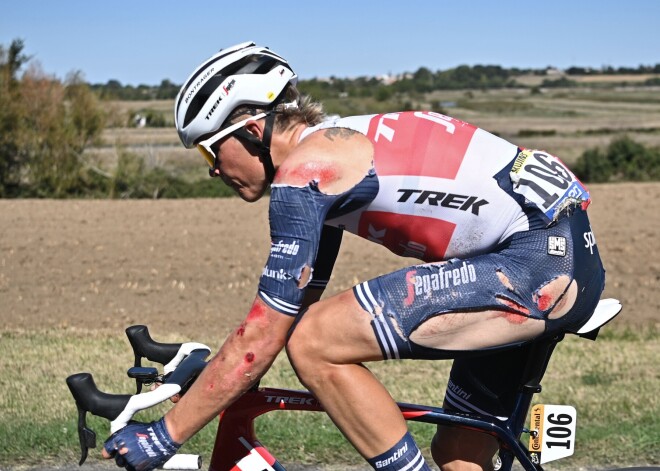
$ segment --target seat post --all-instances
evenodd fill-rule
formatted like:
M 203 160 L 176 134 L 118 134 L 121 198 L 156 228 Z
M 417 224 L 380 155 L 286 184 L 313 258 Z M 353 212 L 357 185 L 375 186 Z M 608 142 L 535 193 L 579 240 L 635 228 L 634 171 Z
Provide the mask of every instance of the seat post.
M 563 333 L 537 341 L 531 346 L 520 388 L 513 411 L 507 422 L 509 427 L 518 438 L 523 430 L 532 399 L 534 394 L 541 392 L 541 381 L 546 370 L 551 356 L 557 343 L 561 341 L 564 337 Z

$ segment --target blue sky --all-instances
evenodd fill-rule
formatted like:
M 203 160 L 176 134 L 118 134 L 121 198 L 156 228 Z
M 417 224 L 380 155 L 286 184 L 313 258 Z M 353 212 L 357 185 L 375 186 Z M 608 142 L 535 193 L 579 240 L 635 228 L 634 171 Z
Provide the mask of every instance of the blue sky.
M 287 58 L 302 79 L 331 76 L 346 77 L 415 71 L 421 66 L 442 70 L 462 64 L 491 64 L 516 67 L 623 66 L 653 65 L 660 62 L 660 1 L 654 0 L 489 0 L 446 1 L 442 0 L 347 0 L 229 1 L 47 0 L 9 0 L 0 7 L 0 44 L 8 46 L 14 38 L 25 40 L 25 52 L 39 61 L 44 71 L 63 79 L 70 71 L 81 71 L 88 82 L 97 83 L 115 79 L 124 84 L 159 84 L 163 78 L 180 84 L 199 63 L 222 47 L 249 40 L 265 45 Z

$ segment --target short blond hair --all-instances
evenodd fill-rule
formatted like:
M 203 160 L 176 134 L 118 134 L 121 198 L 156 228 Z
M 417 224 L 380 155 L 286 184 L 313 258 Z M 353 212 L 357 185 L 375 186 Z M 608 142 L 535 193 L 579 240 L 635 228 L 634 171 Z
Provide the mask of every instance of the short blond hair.
M 284 92 L 284 97 L 276 107 L 277 112 L 275 123 L 275 130 L 281 132 L 301 123 L 309 126 L 313 126 L 323 122 L 326 116 L 321 103 L 313 101 L 309 96 L 301 94 L 296 87 L 291 85 Z M 245 115 L 254 115 L 268 110 L 264 108 L 247 105 L 238 107 L 230 114 L 225 123 L 230 123 L 239 121 Z

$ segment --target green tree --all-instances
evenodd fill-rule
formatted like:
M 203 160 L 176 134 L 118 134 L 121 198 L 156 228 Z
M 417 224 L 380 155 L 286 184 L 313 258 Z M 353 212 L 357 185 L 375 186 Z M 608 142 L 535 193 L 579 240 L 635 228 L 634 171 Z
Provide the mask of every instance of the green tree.
M 18 193 L 21 174 L 19 148 L 14 138 L 18 132 L 22 115 L 19 103 L 19 87 L 18 72 L 29 59 L 23 52 L 24 44 L 22 40 L 16 38 L 7 49 L 0 45 L 0 197 L 12 196 Z
M 643 181 L 660 180 L 660 147 L 646 147 L 626 136 L 622 136 L 611 141 L 606 149 L 595 148 L 585 151 L 578 159 L 573 168 L 576 175 L 582 180 L 592 182 L 637 181 Z
M 71 74 L 65 83 L 45 74 L 38 65 L 30 65 L 19 79 L 18 71 L 30 59 L 22 53 L 23 43 L 17 40 L 13 42 L 7 53 L 0 51 L 0 143 L 0 194 L 4 196 L 39 196 L 60 197 L 82 193 L 86 180 L 84 173 L 89 170 L 83 158 L 85 149 L 98 139 L 103 128 L 104 115 L 96 97 L 78 74 Z

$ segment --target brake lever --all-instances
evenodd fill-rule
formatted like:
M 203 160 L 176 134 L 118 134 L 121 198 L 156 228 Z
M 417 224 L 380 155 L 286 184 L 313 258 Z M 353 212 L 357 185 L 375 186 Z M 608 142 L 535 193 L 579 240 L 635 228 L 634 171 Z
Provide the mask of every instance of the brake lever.
M 78 434 L 81 451 L 81 457 L 79 465 L 84 463 L 88 455 L 88 448 L 96 448 L 96 433 L 88 427 L 86 423 L 86 416 L 87 412 L 111 420 L 116 419 L 126 407 L 131 397 L 130 395 L 114 395 L 101 392 L 97 387 L 90 373 L 80 373 L 69 376 L 66 380 L 68 386 L 75 400 L 78 413 Z
M 162 382 L 167 384 L 170 374 L 196 350 L 205 350 L 210 353 L 210 348 L 203 344 L 195 342 L 177 343 L 163 343 L 153 340 L 146 325 L 136 325 L 127 328 L 125 331 L 133 350 L 135 358 L 134 366 L 129 372 L 129 376 L 133 377 L 130 373 L 131 370 L 139 371 L 138 368 L 141 368 L 141 359 L 144 358 L 164 365 Z M 199 373 L 194 373 L 189 381 L 185 384 L 181 383 L 182 390 L 179 394 L 184 395 Z M 140 393 L 142 389 L 142 385 L 147 384 L 136 377 L 136 394 Z
M 89 448 L 96 448 L 96 434 L 94 431 L 87 427 L 86 420 L 86 412 L 77 403 L 78 417 L 78 435 L 81 452 L 81 457 L 79 463 L 79 467 L 83 464 L 87 458 Z
M 164 343 L 158 342 L 152 339 L 147 326 L 143 325 L 135 325 L 127 328 L 125 332 L 131 345 L 134 355 L 134 368 L 140 368 L 142 358 L 159 363 L 164 365 L 170 362 L 177 354 L 181 347 L 182 343 Z M 141 393 L 143 383 L 140 382 L 136 377 L 136 394 Z
M 76 402 L 78 414 L 78 434 L 81 451 L 80 466 L 84 463 L 88 455 L 88 448 L 96 448 L 96 433 L 86 425 L 86 412 L 111 420 L 111 433 L 125 426 L 135 413 L 159 403 L 177 394 L 184 394 L 206 365 L 205 359 L 210 353 L 210 348 L 199 343 L 169 344 L 157 342 L 151 339 L 146 326 L 135 326 L 127 328 L 126 332 L 135 354 L 135 366 L 128 370 L 128 375 L 137 381 L 137 395 L 110 394 L 99 391 L 90 373 L 78 373 L 70 376 L 65 380 Z M 156 368 L 141 367 L 141 361 L 143 357 L 164 365 L 164 375 L 159 375 Z M 143 384 L 155 381 L 163 382 L 160 387 L 144 394 L 139 394 Z

